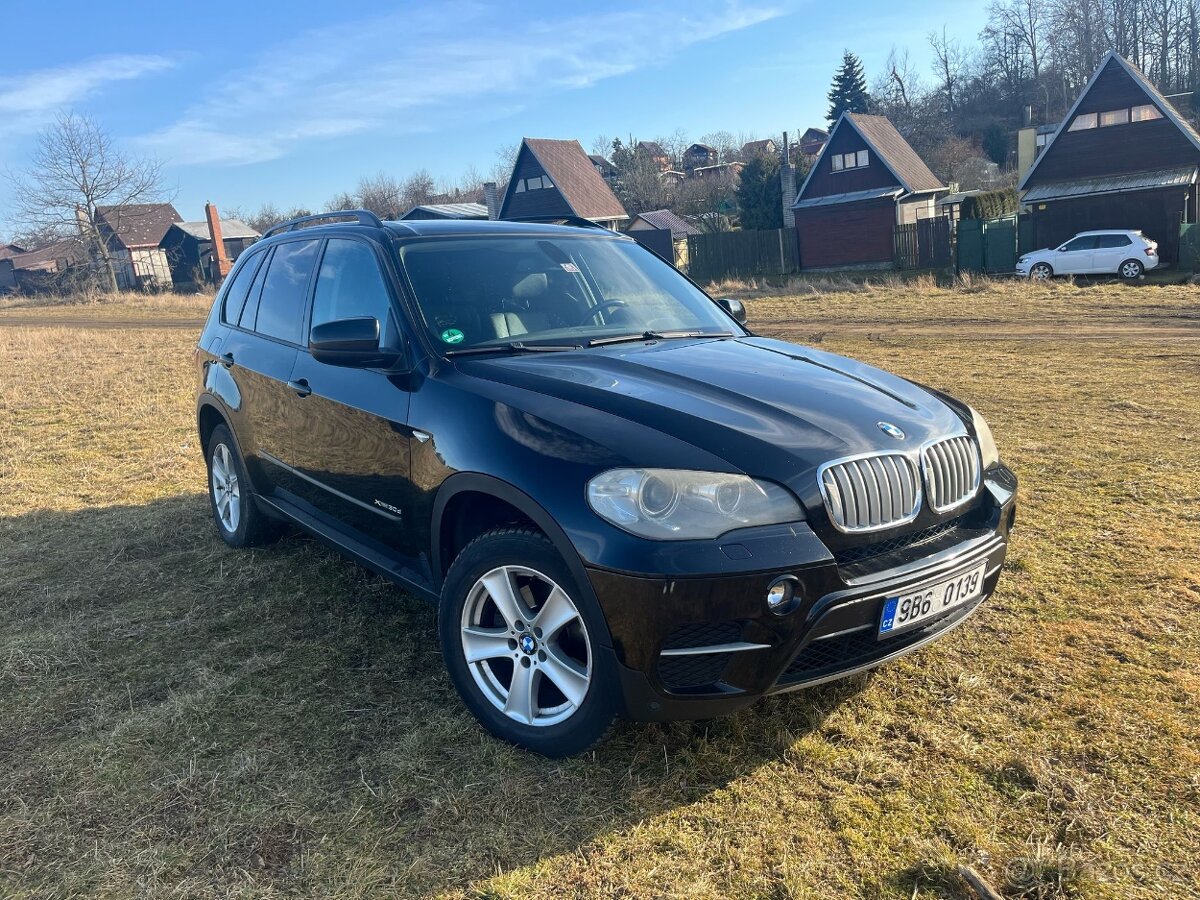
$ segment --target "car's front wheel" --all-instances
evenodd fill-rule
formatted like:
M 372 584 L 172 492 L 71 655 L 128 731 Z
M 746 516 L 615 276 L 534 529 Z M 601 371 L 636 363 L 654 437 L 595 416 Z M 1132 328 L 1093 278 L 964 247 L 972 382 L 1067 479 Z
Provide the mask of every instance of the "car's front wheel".
M 1123 262 L 1119 268 L 1119 273 L 1122 278 L 1128 281 L 1133 281 L 1141 278 L 1144 271 L 1144 267 L 1141 262 L 1135 259 L 1130 259 Z
M 1049 264 L 1043 262 L 1035 264 L 1031 269 L 1029 276 L 1032 280 L 1037 280 L 1042 281 L 1049 280 L 1053 275 L 1053 270 Z
M 467 707 L 495 736 L 548 756 L 563 757 L 583 752 L 604 737 L 616 717 L 612 653 L 599 642 L 604 627 L 598 612 L 585 598 L 557 550 L 544 535 L 532 529 L 511 527 L 491 531 L 472 541 L 457 557 L 446 576 L 440 607 L 439 626 L 443 655 L 452 680 Z

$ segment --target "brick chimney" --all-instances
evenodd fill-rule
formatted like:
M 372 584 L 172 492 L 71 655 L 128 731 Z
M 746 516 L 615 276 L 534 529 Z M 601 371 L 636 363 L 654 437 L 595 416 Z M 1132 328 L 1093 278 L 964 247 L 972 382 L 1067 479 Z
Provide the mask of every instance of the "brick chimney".
M 500 208 L 500 202 L 498 194 L 498 187 L 496 182 L 488 182 L 484 184 L 484 196 L 489 220 L 498 220 Z
M 795 199 L 797 190 L 796 186 L 795 171 L 791 164 L 791 158 L 787 131 L 783 133 L 782 150 L 782 158 L 780 171 L 782 211 L 784 228 L 795 228 L 795 215 L 792 205 Z
M 212 243 L 213 281 L 218 284 L 228 275 L 232 265 L 227 258 L 222 235 L 218 209 L 210 202 L 205 205 L 205 211 L 210 237 Z

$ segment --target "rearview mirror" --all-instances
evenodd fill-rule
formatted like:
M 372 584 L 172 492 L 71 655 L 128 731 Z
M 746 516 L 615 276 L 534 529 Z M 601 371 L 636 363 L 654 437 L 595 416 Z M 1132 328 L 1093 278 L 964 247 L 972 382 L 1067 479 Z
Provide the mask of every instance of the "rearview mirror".
M 744 304 L 739 300 L 730 298 L 717 299 L 717 303 L 727 312 L 740 324 L 745 324 L 747 320 L 747 314 Z
M 380 349 L 380 323 L 375 317 L 356 317 L 335 320 L 312 326 L 308 348 L 314 359 L 325 364 L 349 367 L 381 368 L 393 366 L 402 356 L 397 350 Z

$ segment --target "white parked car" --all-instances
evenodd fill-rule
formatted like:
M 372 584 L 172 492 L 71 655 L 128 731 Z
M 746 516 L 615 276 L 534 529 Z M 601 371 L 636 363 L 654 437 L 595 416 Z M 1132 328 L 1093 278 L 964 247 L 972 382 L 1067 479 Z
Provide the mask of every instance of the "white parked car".
M 1055 249 L 1041 249 L 1021 256 L 1016 263 L 1016 274 L 1036 280 L 1045 280 L 1056 275 L 1104 274 L 1117 275 L 1127 280 L 1135 280 L 1142 277 L 1144 271 L 1158 267 L 1157 243 L 1136 230 L 1099 230 L 1082 232 Z

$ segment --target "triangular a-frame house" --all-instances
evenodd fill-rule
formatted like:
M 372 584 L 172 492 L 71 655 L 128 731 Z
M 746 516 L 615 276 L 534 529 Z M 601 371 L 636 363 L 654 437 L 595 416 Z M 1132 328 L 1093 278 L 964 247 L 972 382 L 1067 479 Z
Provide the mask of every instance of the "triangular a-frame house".
M 615 230 L 629 215 L 578 141 L 524 138 L 499 212 L 499 219 L 546 219 L 577 217 L 587 219 Z
M 1112 50 L 1106 54 L 1073 106 L 1019 184 L 1023 202 L 1032 221 L 1035 247 L 1056 247 L 1080 231 L 1104 229 L 1139 229 L 1159 244 L 1159 253 L 1164 262 L 1177 261 L 1180 223 L 1197 222 L 1197 182 L 1200 171 L 1200 135 L 1138 68 Z
M 886 117 L 856 113 L 844 113 L 838 120 L 793 203 L 802 269 L 838 267 L 891 267 L 894 259 L 894 229 L 897 224 L 907 224 L 934 214 L 937 194 L 947 189 Z

